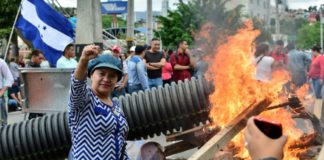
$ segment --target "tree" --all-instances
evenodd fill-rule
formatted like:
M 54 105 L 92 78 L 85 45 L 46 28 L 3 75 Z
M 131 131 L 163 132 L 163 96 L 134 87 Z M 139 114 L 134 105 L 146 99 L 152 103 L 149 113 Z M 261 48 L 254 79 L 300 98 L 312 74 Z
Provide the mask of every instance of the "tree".
M 297 47 L 301 49 L 309 49 L 313 47 L 315 45 L 320 43 L 320 22 L 316 22 L 315 24 L 305 24 L 298 30 L 297 39 Z
M 112 17 L 113 19 L 112 15 L 102 15 L 102 24 L 104 29 L 107 28 L 111 28 L 112 26 L 111 27 L 112 21 Z M 117 17 L 117 22 L 119 27 L 125 27 L 126 25 L 126 21 L 119 17 Z
M 285 20 L 281 20 L 280 25 L 280 30 L 282 34 L 284 34 L 288 35 L 289 39 L 294 40 L 296 40 L 296 36 L 298 32 L 298 28 L 299 30 L 303 25 L 307 23 L 307 21 L 303 18 L 299 18 L 297 19 Z
M 11 30 L 19 7 L 20 3 L 21 0 L 1 0 L 0 3 L 0 39 L 5 39 L 1 42 L 5 42 L 8 41 Z M 12 41 L 14 45 L 14 51 L 18 51 L 17 46 L 17 37 L 15 33 L 12 40 Z M 2 50 L 0 51 L 4 54 L 7 44 L 3 44 L 1 43 Z
M 16 15 L 19 7 L 20 3 L 21 0 L 1 0 L 0 3 L 0 38 L 8 38 Z
M 186 40 L 190 44 L 194 41 L 198 43 L 199 46 L 203 44 L 213 48 L 204 48 L 208 51 L 212 51 L 217 44 L 222 43 L 226 36 L 230 35 L 235 33 L 238 28 L 242 26 L 241 19 L 240 21 L 241 14 L 241 10 L 243 6 L 238 6 L 232 10 L 226 10 L 225 5 L 230 0 L 192 0 L 185 4 L 182 0 L 179 0 L 178 7 L 175 11 L 169 11 L 167 17 L 159 16 L 157 18 L 163 26 L 159 30 L 155 31 L 156 35 L 160 35 L 163 42 L 164 46 L 172 47 L 174 48 L 179 40 Z

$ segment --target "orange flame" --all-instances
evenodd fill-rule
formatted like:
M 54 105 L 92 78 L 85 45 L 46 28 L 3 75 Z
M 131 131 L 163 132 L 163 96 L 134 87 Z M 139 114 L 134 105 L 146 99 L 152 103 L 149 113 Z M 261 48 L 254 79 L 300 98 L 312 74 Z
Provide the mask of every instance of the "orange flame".
M 280 100 L 279 96 L 282 90 L 282 86 L 289 80 L 289 74 L 285 71 L 275 71 L 271 81 L 266 83 L 262 83 L 255 80 L 255 74 L 256 68 L 253 64 L 255 47 L 253 42 L 260 33 L 260 31 L 253 29 L 252 21 L 246 21 L 246 28 L 240 29 L 236 35 L 229 37 L 227 43 L 219 46 L 214 57 L 208 57 L 208 59 L 211 63 L 208 73 L 210 79 L 214 80 L 215 92 L 209 96 L 212 107 L 210 114 L 211 119 L 212 118 L 214 123 L 222 127 L 225 126 L 247 107 L 256 102 L 260 102 L 264 99 L 268 99 L 274 102 L 279 102 Z M 295 127 L 294 121 L 291 119 L 291 115 L 284 109 L 278 109 L 269 111 L 262 113 L 262 116 L 276 121 L 280 121 L 284 128 L 284 132 L 290 136 L 288 144 L 301 136 L 301 133 Z M 243 149 L 243 135 L 238 135 L 232 140 Z M 289 148 L 286 148 L 285 158 L 290 160 L 296 157 L 295 153 L 287 150 Z M 243 158 L 248 156 L 247 152 L 243 153 L 243 150 L 240 155 Z

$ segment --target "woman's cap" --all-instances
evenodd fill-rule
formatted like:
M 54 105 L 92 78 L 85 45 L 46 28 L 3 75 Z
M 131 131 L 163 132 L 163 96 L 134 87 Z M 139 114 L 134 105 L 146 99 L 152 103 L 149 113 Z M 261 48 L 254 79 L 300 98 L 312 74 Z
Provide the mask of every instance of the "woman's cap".
M 93 73 L 95 69 L 100 68 L 109 68 L 114 70 L 117 71 L 118 75 L 118 81 L 122 78 L 123 74 L 120 60 L 119 60 L 115 57 L 109 54 L 103 54 L 99 55 L 94 59 L 89 62 L 88 67 L 88 77 L 90 77 L 92 73 Z

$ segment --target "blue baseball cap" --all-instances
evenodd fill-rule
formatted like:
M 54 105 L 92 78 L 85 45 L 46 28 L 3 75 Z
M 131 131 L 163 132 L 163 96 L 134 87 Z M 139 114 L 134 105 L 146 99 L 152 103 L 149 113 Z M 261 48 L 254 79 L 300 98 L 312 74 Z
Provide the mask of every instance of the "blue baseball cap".
M 93 73 L 95 69 L 100 68 L 109 68 L 114 70 L 117 71 L 118 75 L 118 81 L 122 78 L 123 74 L 122 70 L 121 61 L 115 57 L 109 54 L 103 54 L 99 55 L 94 59 L 89 62 L 88 67 L 88 77 L 90 77 L 92 73 Z

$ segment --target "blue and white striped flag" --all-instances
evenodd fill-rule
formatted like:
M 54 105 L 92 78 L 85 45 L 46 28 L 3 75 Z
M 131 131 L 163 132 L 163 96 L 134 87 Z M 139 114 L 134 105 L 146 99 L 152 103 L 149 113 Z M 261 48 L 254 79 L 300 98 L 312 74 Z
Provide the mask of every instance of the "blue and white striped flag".
M 21 13 L 16 23 L 16 28 L 20 30 L 23 34 L 24 38 L 32 42 L 34 48 L 42 50 L 44 53 L 46 58 L 52 66 L 56 66 L 56 62 L 62 55 L 65 48 L 68 44 L 73 42 L 74 35 L 72 26 L 68 19 L 56 11 L 52 8 L 46 3 L 42 0 L 23 0 L 21 6 Z

